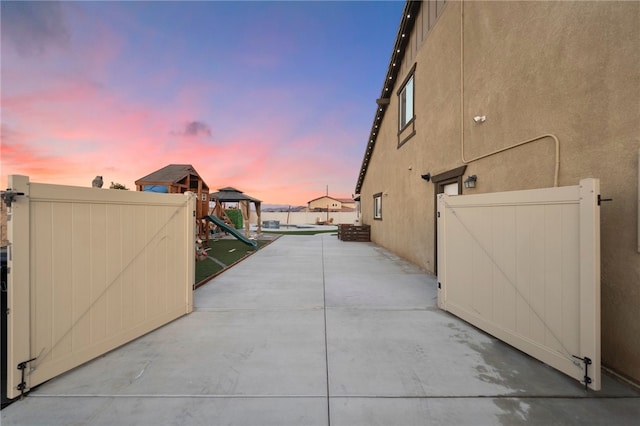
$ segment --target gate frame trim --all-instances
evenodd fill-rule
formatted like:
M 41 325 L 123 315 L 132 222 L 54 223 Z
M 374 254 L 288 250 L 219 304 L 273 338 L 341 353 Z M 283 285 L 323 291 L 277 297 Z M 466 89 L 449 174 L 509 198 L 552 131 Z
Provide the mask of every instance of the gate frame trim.
M 9 269 L 8 282 L 7 306 L 9 311 L 7 318 L 7 397 L 12 399 L 18 397 L 21 393 L 18 389 L 20 373 L 16 371 L 19 364 L 30 359 L 30 273 L 30 220 L 29 177 L 19 175 L 9 175 L 8 180 L 8 185 L 11 189 L 26 194 L 14 200 L 8 211 L 8 219 L 11 223 L 7 230 L 9 243 L 8 248 L 8 260 L 7 265 Z M 13 235 L 16 228 L 29 238 L 16 240 Z M 25 382 L 29 383 L 29 374 L 25 373 Z M 27 372 L 31 368 L 27 363 Z M 16 309 L 21 306 L 26 309 Z

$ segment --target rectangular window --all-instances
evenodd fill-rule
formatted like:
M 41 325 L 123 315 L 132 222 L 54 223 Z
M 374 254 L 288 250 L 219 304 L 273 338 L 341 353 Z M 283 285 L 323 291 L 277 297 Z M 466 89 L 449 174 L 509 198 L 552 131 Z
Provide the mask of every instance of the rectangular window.
M 399 127 L 401 131 L 414 117 L 414 77 L 415 76 L 411 75 L 399 93 Z
M 373 196 L 374 202 L 374 219 L 382 220 L 382 193 L 378 193 Z

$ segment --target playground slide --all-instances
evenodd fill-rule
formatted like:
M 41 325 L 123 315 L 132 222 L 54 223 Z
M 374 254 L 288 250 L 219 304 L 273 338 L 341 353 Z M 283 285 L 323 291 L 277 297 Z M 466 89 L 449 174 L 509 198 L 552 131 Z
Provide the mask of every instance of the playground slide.
M 234 227 L 227 224 L 223 221 L 217 217 L 213 215 L 209 215 L 205 217 L 225 231 L 230 233 L 236 238 L 245 244 L 252 246 L 254 249 L 257 248 L 257 241 L 251 240 L 246 237 Z

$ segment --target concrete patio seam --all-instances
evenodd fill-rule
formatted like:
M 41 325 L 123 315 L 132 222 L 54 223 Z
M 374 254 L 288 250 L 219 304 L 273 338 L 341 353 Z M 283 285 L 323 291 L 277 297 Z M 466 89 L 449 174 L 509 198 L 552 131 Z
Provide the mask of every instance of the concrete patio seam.
M 609 396 L 602 396 L 592 395 L 588 396 L 564 395 L 502 395 L 498 394 L 486 395 L 374 395 L 361 395 L 334 395 L 329 397 L 329 399 L 523 399 L 590 400 L 640 399 L 640 397 L 631 395 Z M 203 394 L 88 394 L 30 394 L 28 398 L 148 398 L 162 398 L 167 399 L 174 398 L 178 399 L 183 398 L 216 399 L 326 399 L 327 395 L 246 395 L 224 394 L 207 395 Z
M 193 313 L 199 312 L 221 313 L 256 312 L 300 312 L 315 311 L 319 311 L 324 308 L 320 306 L 311 306 L 313 307 L 301 308 L 280 307 L 266 308 L 204 308 L 202 307 L 198 308 L 194 308 Z
M 188 398 L 211 399 L 325 399 L 327 395 L 245 395 L 223 394 L 208 395 L 204 394 L 119 394 L 40 394 L 30 394 L 28 398 L 117 398 L 146 398 L 151 399 L 155 398 L 162 399 L 174 399 Z
M 329 364 L 328 345 L 327 314 L 326 291 L 325 266 L 324 237 L 321 241 L 322 276 L 323 294 L 324 337 L 325 351 L 325 362 L 326 384 L 327 412 L 327 425 L 331 426 L 331 415 L 330 392 L 330 381 Z

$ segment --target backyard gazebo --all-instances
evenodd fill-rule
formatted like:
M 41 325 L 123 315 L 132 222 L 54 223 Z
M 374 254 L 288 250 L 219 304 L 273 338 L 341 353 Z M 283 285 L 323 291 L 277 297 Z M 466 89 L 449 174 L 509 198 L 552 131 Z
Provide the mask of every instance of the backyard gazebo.
M 215 209 L 214 214 L 220 218 L 222 215 L 222 205 L 225 203 L 230 203 L 237 202 L 242 213 L 245 226 L 245 230 L 247 234 L 249 233 L 250 203 L 254 204 L 257 217 L 258 234 L 262 231 L 261 218 L 261 201 L 245 194 L 241 191 L 232 187 L 224 187 L 226 188 L 221 188 L 216 192 L 210 194 L 210 200 L 215 202 Z

